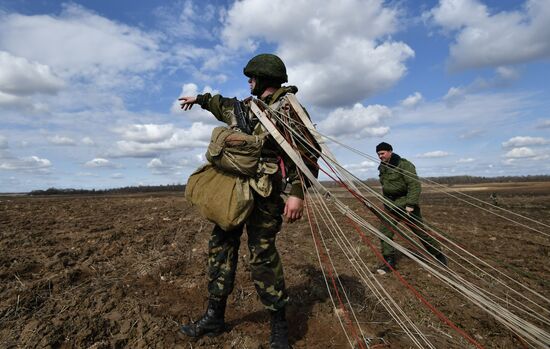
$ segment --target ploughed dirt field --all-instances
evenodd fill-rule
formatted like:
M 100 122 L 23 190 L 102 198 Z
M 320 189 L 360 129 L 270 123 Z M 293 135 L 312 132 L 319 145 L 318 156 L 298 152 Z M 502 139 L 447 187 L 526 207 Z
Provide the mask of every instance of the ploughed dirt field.
M 218 337 L 191 340 L 177 333 L 180 323 L 199 318 L 206 305 L 206 282 L 207 243 L 212 224 L 198 216 L 197 211 L 186 202 L 182 192 L 109 196 L 0 197 L 0 348 L 268 348 L 269 318 L 258 299 L 249 274 L 246 233 L 242 241 L 235 289 L 229 300 L 226 318 L 231 330 Z M 546 298 L 550 298 L 550 229 L 516 217 L 511 218 L 545 233 L 538 233 L 426 187 L 421 201 L 424 218 L 465 249 Z M 350 348 L 326 288 L 307 219 L 294 224 L 283 226 L 278 239 L 278 248 L 283 260 L 290 301 L 287 314 L 293 348 Z M 476 306 L 441 283 L 410 259 L 403 257 L 398 262 L 399 273 L 443 314 L 485 348 L 524 348 L 525 343 Z M 353 271 L 328 239 L 329 250 L 371 348 L 413 348 L 413 344 Z M 550 183 L 507 183 L 452 187 L 491 203 L 490 194 L 494 192 L 499 206 L 550 226 Z M 436 348 L 475 348 L 434 315 L 391 274 L 375 276 Z M 379 264 L 373 252 L 351 231 L 349 235 L 366 262 L 372 266 Z M 350 198 L 343 199 L 359 211 L 364 210 Z M 375 216 L 363 211 L 370 222 L 378 226 Z M 460 269 L 456 261 L 450 260 L 450 269 Z M 548 325 L 533 322 L 548 332 Z

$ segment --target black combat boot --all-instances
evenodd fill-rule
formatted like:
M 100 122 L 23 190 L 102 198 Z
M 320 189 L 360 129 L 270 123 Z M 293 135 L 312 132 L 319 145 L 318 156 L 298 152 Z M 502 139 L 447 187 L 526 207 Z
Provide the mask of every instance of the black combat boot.
M 271 311 L 271 324 L 270 349 L 289 349 L 288 336 L 288 326 L 285 315 L 285 307 L 277 311 Z
M 180 331 L 186 335 L 192 337 L 201 337 L 205 335 L 210 337 L 214 337 L 222 334 L 225 330 L 225 326 L 224 317 L 227 299 L 219 300 L 209 299 L 207 309 L 204 315 L 198 321 L 187 324 L 180 327 Z
M 392 271 L 389 266 L 390 266 L 394 269 L 396 269 L 396 260 L 395 255 L 386 255 L 388 256 L 384 256 L 384 258 L 387 263 L 382 263 L 378 266 L 376 272 L 382 275 L 383 275 Z

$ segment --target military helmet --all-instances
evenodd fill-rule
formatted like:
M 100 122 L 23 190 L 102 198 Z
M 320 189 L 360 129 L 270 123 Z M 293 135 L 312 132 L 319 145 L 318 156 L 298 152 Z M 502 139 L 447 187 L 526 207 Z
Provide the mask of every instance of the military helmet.
M 254 77 L 274 81 L 281 84 L 288 81 L 285 64 L 283 62 L 278 56 L 271 54 L 259 54 L 251 59 L 247 64 L 243 70 L 244 74 L 245 75 L 250 78 Z

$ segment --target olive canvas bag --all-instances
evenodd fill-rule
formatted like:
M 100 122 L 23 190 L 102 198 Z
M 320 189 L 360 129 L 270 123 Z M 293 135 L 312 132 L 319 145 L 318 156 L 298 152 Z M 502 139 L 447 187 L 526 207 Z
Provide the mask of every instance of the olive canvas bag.
M 230 231 L 242 225 L 251 213 L 254 206 L 253 194 L 247 178 L 222 171 L 211 164 L 206 164 L 195 171 L 189 178 L 186 186 L 185 195 L 187 200 L 192 204 L 197 206 L 200 212 L 204 217 L 220 226 L 225 231 Z

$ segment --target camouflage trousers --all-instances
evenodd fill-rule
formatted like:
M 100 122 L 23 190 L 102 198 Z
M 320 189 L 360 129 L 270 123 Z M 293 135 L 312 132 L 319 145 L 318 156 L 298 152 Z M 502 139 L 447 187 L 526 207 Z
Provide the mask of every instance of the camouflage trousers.
M 255 206 L 252 213 L 245 223 L 248 239 L 251 273 L 254 284 L 261 301 L 268 310 L 277 310 L 283 308 L 288 301 L 288 297 L 285 290 L 285 286 L 282 263 L 275 244 L 276 236 L 282 225 L 282 213 L 285 205 L 278 190 L 274 190 L 271 196 L 264 198 L 254 192 Z M 238 261 L 238 255 L 240 239 L 245 227 L 241 227 L 231 231 L 225 231 L 216 225 L 212 232 L 209 242 L 209 251 L 208 268 L 209 280 L 208 289 L 210 297 L 218 300 L 226 297 L 233 291 L 235 275 Z
M 416 206 L 414 210 L 411 214 L 412 217 L 411 222 L 406 222 L 406 224 L 412 232 L 420 238 L 420 241 L 426 250 L 432 255 L 437 256 L 441 254 L 440 245 L 438 241 L 424 231 L 426 228 L 424 227 L 420 207 Z M 395 228 L 394 227 L 397 223 L 397 221 L 406 221 L 402 217 L 407 215 L 405 209 L 399 209 L 399 213 L 386 207 L 386 212 L 394 218 L 389 218 L 380 225 L 380 230 L 384 235 L 393 240 Z M 388 256 L 395 255 L 395 250 L 393 246 L 381 239 L 381 248 L 383 256 Z M 411 241 L 414 245 L 419 245 L 409 238 L 404 236 L 407 240 Z

